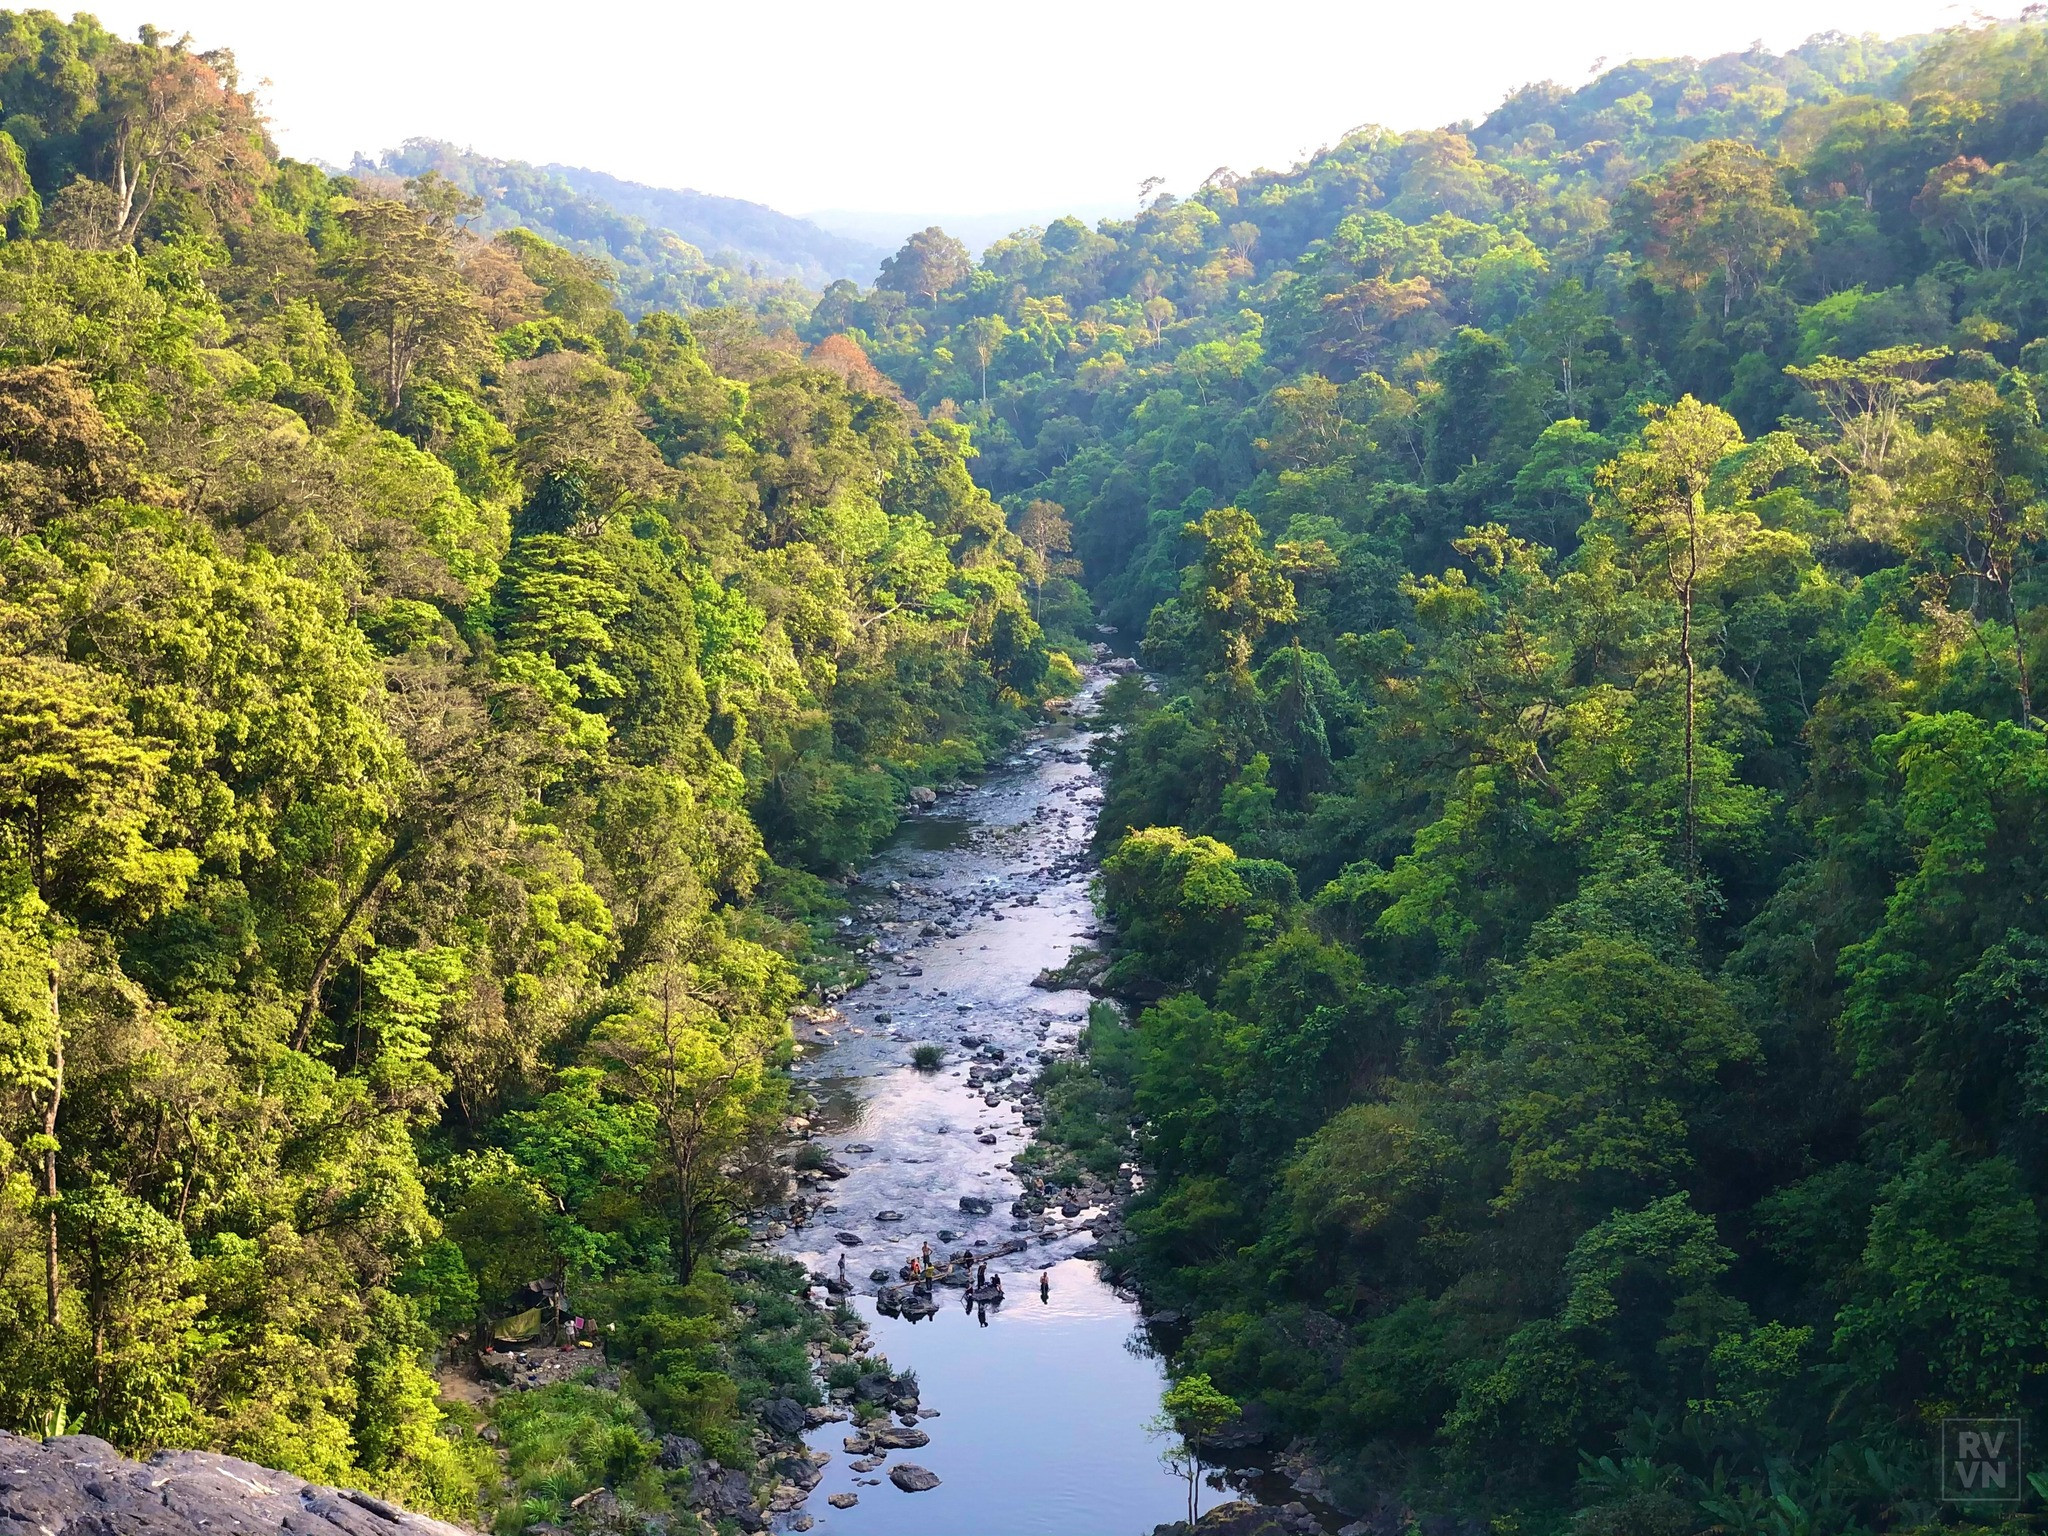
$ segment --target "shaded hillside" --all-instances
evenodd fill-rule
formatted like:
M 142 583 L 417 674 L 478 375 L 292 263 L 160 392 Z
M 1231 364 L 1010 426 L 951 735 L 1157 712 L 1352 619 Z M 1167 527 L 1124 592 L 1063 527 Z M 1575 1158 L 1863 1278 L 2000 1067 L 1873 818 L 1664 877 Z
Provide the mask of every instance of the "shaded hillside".
M 724 264 L 759 268 L 765 276 L 794 276 L 816 288 L 836 279 L 871 280 L 890 248 L 832 232 L 807 219 L 797 218 L 753 202 L 689 190 L 654 187 L 583 168 L 552 164 L 543 168 L 586 196 L 598 198 L 622 213 L 678 235 Z

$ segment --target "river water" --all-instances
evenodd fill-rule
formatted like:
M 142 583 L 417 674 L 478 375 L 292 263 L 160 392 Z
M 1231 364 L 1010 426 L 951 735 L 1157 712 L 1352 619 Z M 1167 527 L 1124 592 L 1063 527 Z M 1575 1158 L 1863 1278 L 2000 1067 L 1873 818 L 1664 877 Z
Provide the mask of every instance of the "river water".
M 778 1249 L 818 1272 L 837 1273 L 842 1257 L 875 1352 L 918 1374 L 930 1442 L 862 1475 L 839 1443 L 852 1426 L 828 1423 L 807 1438 L 833 1458 L 806 1507 L 823 1536 L 902 1536 L 915 1532 L 1016 1536 L 1140 1536 L 1185 1514 L 1185 1486 L 1166 1471 L 1145 1425 L 1157 1412 L 1163 1376 L 1133 1304 L 1105 1286 L 1092 1262 L 1072 1256 L 1090 1242 L 1090 1210 L 1033 1224 L 1010 1215 L 1021 1184 L 1008 1165 L 1028 1136 L 1016 1097 L 1044 1049 L 1071 1048 L 1087 1014 L 1087 994 L 1032 989 L 1033 976 L 1060 963 L 1093 930 L 1087 851 L 1101 788 L 1086 758 L 1086 713 L 1110 678 L 1094 668 L 1071 716 L 1039 730 L 979 786 L 949 796 L 911 820 L 865 875 L 853 937 L 875 936 L 874 978 L 841 1001 L 842 1019 L 800 1029 L 799 1081 L 821 1101 L 815 1140 L 847 1174 L 815 1183 L 810 1221 L 776 1239 Z M 938 1315 L 917 1322 L 877 1314 L 873 1270 L 896 1272 L 927 1243 L 944 1252 L 1025 1245 L 988 1266 L 1006 1285 L 1003 1304 L 972 1308 L 959 1290 L 937 1289 Z M 936 1489 L 905 1494 L 887 1479 L 888 1466 L 911 1461 L 940 1477 Z M 934 1073 L 910 1065 L 917 1044 L 942 1046 L 947 1063 Z M 971 1055 L 985 1072 L 1014 1068 L 1010 1077 L 976 1088 L 966 1075 Z M 990 1214 L 964 1214 L 961 1196 L 986 1198 Z M 857 1494 L 853 1507 L 833 1509 L 829 1495 Z

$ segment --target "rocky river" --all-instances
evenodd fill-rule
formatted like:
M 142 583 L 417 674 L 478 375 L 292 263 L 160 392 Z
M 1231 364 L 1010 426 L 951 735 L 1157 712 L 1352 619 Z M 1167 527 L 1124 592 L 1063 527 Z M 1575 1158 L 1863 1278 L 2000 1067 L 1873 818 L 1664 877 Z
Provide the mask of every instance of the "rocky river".
M 1088 847 L 1101 789 L 1088 759 L 1086 713 L 1110 677 L 1094 668 L 1072 714 L 1037 732 L 978 786 L 946 795 L 916 814 L 863 878 L 851 940 L 871 943 L 872 979 L 840 1001 L 836 1016 L 800 1028 L 799 1080 L 818 1100 L 803 1191 L 805 1223 L 774 1238 L 777 1247 L 835 1283 L 842 1270 L 877 1353 L 917 1375 L 923 1411 L 907 1448 L 846 1452 L 847 1423 L 814 1429 L 810 1444 L 833 1455 L 805 1510 L 829 1536 L 971 1529 L 986 1536 L 1141 1535 L 1185 1510 L 1185 1487 L 1159 1464 L 1159 1442 L 1146 1432 L 1164 1380 L 1133 1301 L 1108 1287 L 1084 1254 L 1110 1218 L 1102 1191 L 1028 1191 L 1010 1165 L 1031 1132 L 1028 1087 L 1046 1053 L 1072 1049 L 1091 1002 L 1086 992 L 1037 990 L 1030 983 L 1093 934 Z M 931 1315 L 901 1273 L 929 1244 L 934 1256 L 973 1255 L 931 1291 Z M 937 1484 L 908 1493 L 889 1474 L 910 1462 Z M 936 1071 L 912 1065 L 920 1044 L 944 1052 Z M 985 1260 L 991 1284 L 975 1290 Z

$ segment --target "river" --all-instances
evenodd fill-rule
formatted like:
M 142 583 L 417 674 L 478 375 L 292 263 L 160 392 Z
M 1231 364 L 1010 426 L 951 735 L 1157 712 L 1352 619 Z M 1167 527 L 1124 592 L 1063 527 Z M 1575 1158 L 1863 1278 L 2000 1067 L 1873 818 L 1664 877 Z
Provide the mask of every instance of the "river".
M 1111 677 L 1092 667 L 1072 715 L 1036 731 L 982 782 L 913 817 L 864 875 L 853 937 L 875 936 L 874 977 L 840 1002 L 841 1019 L 802 1030 L 797 1077 L 821 1102 L 815 1140 L 847 1174 L 817 1186 L 824 1207 L 775 1245 L 815 1271 L 835 1272 L 842 1256 L 875 1352 L 918 1374 L 930 1445 L 889 1458 L 914 1462 L 941 1478 L 929 1492 L 902 1493 L 887 1478 L 887 1465 L 856 1474 L 839 1442 L 850 1426 L 828 1423 L 808 1438 L 833 1458 L 806 1507 L 823 1536 L 902 1536 L 909 1531 L 1007 1536 L 1140 1536 L 1185 1514 L 1186 1486 L 1164 1468 L 1146 1424 L 1156 1413 L 1164 1377 L 1133 1304 L 1104 1284 L 1092 1262 L 1072 1256 L 1090 1242 L 1089 1211 L 1022 1232 L 1009 1210 L 1021 1187 L 1009 1164 L 1028 1134 L 1014 1095 L 1046 1049 L 1072 1048 L 1090 1003 L 1086 993 L 1034 990 L 1029 983 L 1093 930 L 1088 848 L 1100 795 L 1084 716 Z M 994 1247 L 1020 1239 L 1028 1246 L 989 1265 L 1006 1282 L 1004 1303 L 970 1308 L 959 1290 L 938 1289 L 939 1313 L 918 1323 L 876 1313 L 874 1270 L 895 1272 L 928 1242 L 935 1251 Z M 1015 1074 L 995 1085 L 970 1086 L 968 1057 L 992 1071 L 991 1044 Z M 917 1044 L 942 1046 L 947 1063 L 935 1073 L 911 1066 Z M 963 1214 L 961 1196 L 986 1198 L 990 1215 Z M 860 1502 L 837 1510 L 828 1497 L 849 1492 Z

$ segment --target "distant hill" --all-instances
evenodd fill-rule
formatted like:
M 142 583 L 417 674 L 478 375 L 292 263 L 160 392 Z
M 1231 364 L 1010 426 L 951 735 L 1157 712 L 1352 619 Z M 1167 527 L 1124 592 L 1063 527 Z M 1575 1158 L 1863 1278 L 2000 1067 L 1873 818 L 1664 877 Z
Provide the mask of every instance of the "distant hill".
M 619 211 L 601 198 L 582 193 L 560 176 L 525 162 L 497 160 L 438 141 L 415 138 L 373 162 L 360 158 L 349 170 L 357 176 L 413 177 L 433 171 L 485 201 L 477 226 L 480 234 L 521 226 L 583 255 L 609 259 L 617 268 L 619 305 L 630 317 L 658 309 L 681 310 L 731 304 L 795 314 L 807 311 L 810 300 L 807 284 L 795 276 L 768 273 L 733 254 L 721 263 L 676 233 Z
M 901 241 L 882 244 L 833 232 L 810 220 L 787 215 L 757 203 L 694 191 L 653 187 L 589 169 L 553 164 L 542 168 L 578 190 L 652 226 L 675 233 L 722 263 L 759 267 L 764 275 L 796 277 L 819 288 L 834 279 L 850 278 L 864 285 L 873 281 L 880 264 Z
M 618 267 L 619 304 L 628 313 L 736 304 L 793 318 L 808 313 L 815 291 L 842 275 L 870 282 L 887 249 L 831 234 L 815 225 L 742 200 L 646 187 L 588 170 L 496 159 L 437 140 L 413 139 L 375 161 L 358 160 L 354 174 L 406 178 L 434 171 L 485 201 L 478 227 L 483 234 L 519 225 L 585 255 L 608 258 Z
M 1101 218 L 1125 216 L 1131 209 L 1121 205 L 1083 203 L 1074 205 L 1006 210 L 985 213 L 935 212 L 880 212 L 844 209 L 818 209 L 805 214 L 807 220 L 842 238 L 875 245 L 886 255 L 894 252 L 912 233 L 936 225 L 963 242 L 977 255 L 1001 239 L 1031 227 L 1043 227 L 1063 216 L 1078 217 L 1091 226 Z

